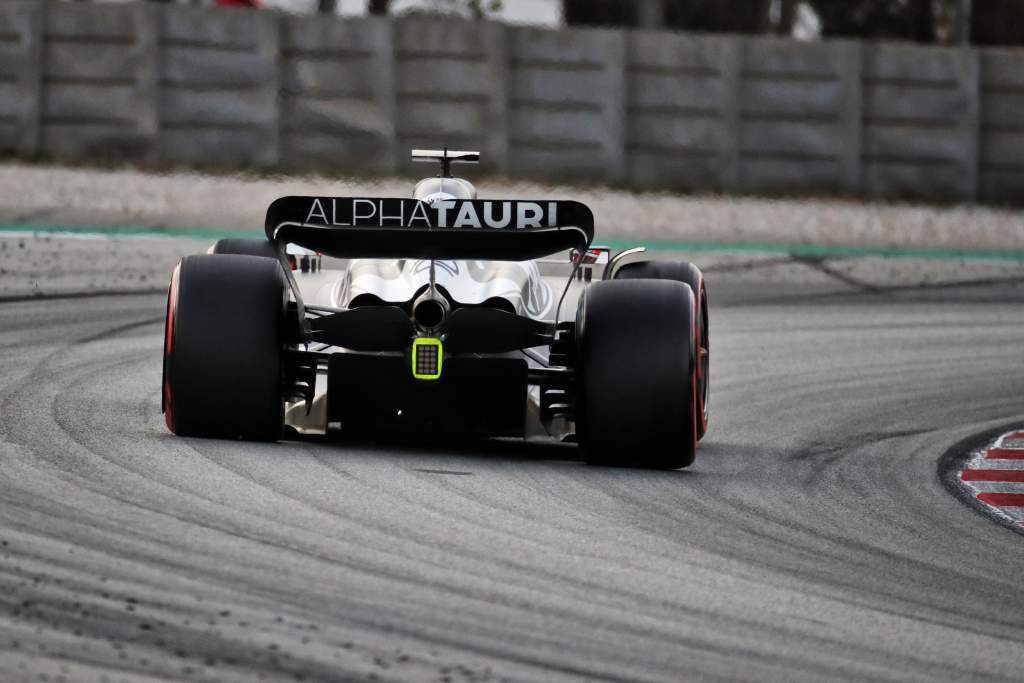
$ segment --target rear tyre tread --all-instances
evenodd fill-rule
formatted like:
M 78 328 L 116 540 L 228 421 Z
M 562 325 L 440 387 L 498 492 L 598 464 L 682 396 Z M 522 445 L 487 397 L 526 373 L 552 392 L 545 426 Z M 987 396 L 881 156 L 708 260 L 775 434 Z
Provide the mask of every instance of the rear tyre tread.
M 168 428 L 176 435 L 273 441 L 281 437 L 284 416 L 281 378 L 282 324 L 285 308 L 285 290 L 282 271 L 277 262 L 253 255 L 217 254 L 184 257 L 172 276 L 165 333 L 164 373 L 164 402 Z
M 697 380 L 698 384 L 699 417 L 698 424 L 698 440 L 703 438 L 707 432 L 710 420 L 709 402 L 710 392 L 710 352 L 708 302 L 707 287 L 702 271 L 693 263 L 676 261 L 638 261 L 623 265 L 615 272 L 614 279 L 651 279 L 672 280 L 688 284 L 694 292 L 697 311 L 696 317 L 697 325 L 696 329 L 697 347 L 706 351 L 699 359 Z
M 650 280 L 598 282 L 585 289 L 577 314 L 578 365 L 577 370 L 577 433 L 585 460 L 591 464 L 667 469 L 690 466 L 696 456 L 696 359 L 693 292 L 688 285 L 678 282 Z

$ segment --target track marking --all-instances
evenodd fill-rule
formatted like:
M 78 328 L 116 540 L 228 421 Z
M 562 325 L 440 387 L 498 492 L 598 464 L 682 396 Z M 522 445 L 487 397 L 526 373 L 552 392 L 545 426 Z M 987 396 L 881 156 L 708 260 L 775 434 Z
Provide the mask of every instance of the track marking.
M 961 485 L 984 507 L 997 516 L 1010 521 L 1020 527 L 1024 527 L 1024 431 L 1014 431 L 1001 436 L 988 446 L 974 453 L 965 463 L 959 474 Z
M 1024 460 L 1024 448 L 993 447 L 987 450 L 985 454 L 985 459 L 996 460 Z
M 983 458 L 979 458 L 971 463 L 971 469 L 982 470 L 1024 470 L 1024 461 L 1020 460 L 987 460 Z
M 1024 483 L 1024 469 L 1015 470 L 975 469 L 961 471 L 961 481 L 967 481 L 990 482 L 1011 482 Z
M 1024 526 L 1024 507 L 1012 507 L 1009 506 L 1001 508 L 1003 512 L 1012 518 L 1022 526 Z
M 643 245 L 651 252 L 700 252 L 734 254 L 772 254 L 788 257 L 818 259 L 826 258 L 869 257 L 902 258 L 933 260 L 970 260 L 1024 262 L 1024 250 L 1005 249 L 997 250 L 831 246 L 824 245 L 763 243 L 735 243 L 647 239 L 639 237 L 631 240 L 611 239 L 601 241 L 615 250 Z M 206 227 L 157 228 L 142 226 L 83 226 L 79 227 L 32 224 L 0 224 L 0 236 L 45 235 L 91 239 L 111 237 L 128 238 L 156 238 L 206 240 L 211 241 L 224 238 L 259 237 L 264 232 L 258 229 L 248 230 L 235 230 Z
M 1000 508 L 1007 507 L 1024 507 L 1024 493 L 979 493 L 977 497 L 980 501 Z

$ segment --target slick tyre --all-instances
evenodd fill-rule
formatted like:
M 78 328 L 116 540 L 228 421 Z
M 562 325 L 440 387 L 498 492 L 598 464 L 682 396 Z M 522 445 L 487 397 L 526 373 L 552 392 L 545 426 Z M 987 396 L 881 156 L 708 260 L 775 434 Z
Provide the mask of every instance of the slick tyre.
M 689 262 L 656 261 L 643 261 L 626 264 L 615 272 L 615 279 L 650 279 L 671 280 L 688 284 L 695 295 L 695 303 L 697 310 L 695 318 L 697 324 L 695 330 L 698 353 L 697 379 L 698 419 L 698 439 L 703 438 L 709 428 L 710 359 L 709 324 L 707 287 L 702 273 L 698 267 Z
M 585 460 L 591 464 L 666 469 L 688 467 L 695 459 L 697 435 L 695 309 L 693 292 L 687 284 L 666 280 L 622 280 L 594 283 L 585 290 L 577 313 L 577 394 L 576 417 L 577 435 Z
M 270 258 L 277 260 L 278 256 L 274 245 L 266 239 L 252 239 L 231 238 L 218 240 L 213 246 L 210 253 L 215 254 L 228 254 L 258 256 Z
M 285 309 L 285 286 L 278 262 L 252 255 L 189 255 L 175 267 L 169 291 L 164 343 L 163 402 L 167 427 L 175 434 L 185 436 L 256 440 L 277 440 L 283 429 L 283 405 L 281 384 L 282 322 Z

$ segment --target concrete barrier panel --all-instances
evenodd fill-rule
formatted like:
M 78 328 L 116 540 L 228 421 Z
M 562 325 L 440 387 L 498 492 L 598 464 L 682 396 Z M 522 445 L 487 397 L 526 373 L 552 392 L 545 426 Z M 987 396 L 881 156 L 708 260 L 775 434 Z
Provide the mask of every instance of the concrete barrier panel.
M 1021 62 L 1024 57 L 1019 49 L 996 49 L 988 48 L 981 51 L 980 56 L 981 74 L 985 89 L 1013 90 L 1024 90 L 1024 67 Z
M 180 128 L 186 125 L 231 127 L 231 126 L 268 128 L 277 125 L 276 93 L 269 93 L 261 89 L 211 90 L 173 87 L 165 87 L 161 89 L 160 104 L 162 124 Z
M 634 72 L 669 72 L 677 74 L 716 76 L 720 74 L 724 47 L 728 40 L 717 37 L 641 31 L 631 31 L 629 35 L 629 48 L 627 58 L 627 67 Z
M 402 19 L 396 23 L 395 42 L 399 57 L 405 58 L 424 57 L 442 57 L 449 56 L 467 60 L 481 60 L 487 51 L 486 34 L 479 22 L 449 17 L 412 16 Z
M 45 46 L 44 57 L 42 62 L 46 78 L 63 81 L 76 80 L 96 80 L 133 82 L 135 77 L 135 45 L 130 43 L 100 44 L 77 42 L 51 42 Z
M 628 36 L 626 85 L 628 103 L 625 138 L 627 177 L 631 185 L 640 187 L 651 186 L 678 189 L 716 189 L 722 186 L 724 177 L 735 178 L 738 153 L 736 129 L 739 119 L 739 55 L 735 38 L 632 32 Z
M 371 102 L 374 98 L 374 85 L 368 71 L 372 62 L 369 57 L 355 57 L 343 60 L 318 57 L 294 56 L 282 63 L 282 87 L 285 94 L 299 98 L 328 98 L 335 97 L 364 99 Z
M 549 66 L 520 66 L 512 71 L 510 90 L 510 97 L 514 106 L 519 103 L 562 105 L 569 107 L 588 105 L 595 109 L 600 109 L 608 95 L 606 77 L 603 69 L 589 67 L 577 69 L 571 69 Z
M 602 112 L 589 109 L 576 110 L 560 109 L 550 109 L 543 107 L 531 107 L 526 105 L 515 108 L 510 117 L 510 122 L 513 133 L 512 142 L 539 145 L 547 144 L 553 147 L 582 146 L 599 144 L 592 132 L 601 126 Z
M 716 152 L 703 152 L 699 150 L 677 150 L 670 153 L 649 148 L 638 149 L 632 148 L 628 151 L 627 162 L 628 177 L 630 185 L 639 188 L 654 187 L 667 189 L 707 191 L 719 189 L 718 180 L 720 173 L 718 156 Z
M 310 164 L 318 168 L 341 168 L 383 172 L 393 171 L 397 158 L 396 104 L 397 100 L 394 45 L 394 25 L 385 19 L 325 20 L 321 17 L 286 17 L 282 25 L 281 101 L 281 151 L 283 164 L 291 168 L 301 168 Z
M 981 130 L 979 162 L 980 170 L 980 197 L 987 201 L 1022 203 L 1024 199 L 1024 57 L 1019 50 L 989 50 L 982 51 L 980 58 L 981 86 Z
M 961 49 L 955 48 L 946 48 L 874 43 L 864 51 L 863 71 L 866 81 L 888 81 L 913 82 L 930 85 L 934 87 L 956 87 L 963 77 Z
M 923 165 L 939 160 L 962 163 L 964 152 L 960 133 L 954 125 L 922 128 L 911 125 L 888 124 L 886 125 L 869 125 L 864 132 L 864 153 L 867 158 L 897 160 L 919 163 Z
M 893 45 L 878 45 L 864 51 L 863 110 L 866 124 L 863 134 L 865 166 L 865 187 L 871 192 L 885 195 L 969 199 L 978 195 L 978 166 L 981 98 L 978 55 L 970 50 Z
M 925 196 L 947 200 L 963 199 L 963 172 L 960 164 L 953 162 L 934 161 L 930 162 L 905 162 L 901 163 L 881 162 L 869 159 L 864 162 L 864 190 L 868 195 L 900 199 Z
M 740 189 L 750 192 L 792 192 L 796 189 L 826 192 L 833 190 L 841 183 L 842 166 L 835 160 L 819 159 L 803 159 L 762 157 L 752 158 L 744 157 L 740 163 Z
M 782 156 L 838 160 L 841 153 L 842 139 L 838 124 L 825 121 L 770 120 L 754 121 L 748 120 L 743 123 L 741 134 L 741 152 L 743 156 Z
M 407 148 L 411 145 L 435 147 L 443 145 L 469 147 L 481 150 L 482 169 L 501 172 L 506 169 L 508 130 L 508 59 L 505 27 L 497 23 L 418 17 L 409 17 L 395 23 L 396 59 L 395 65 L 397 101 L 396 126 L 398 135 L 397 168 L 407 172 L 422 172 L 422 166 L 412 165 Z
M 810 43 L 774 38 L 750 38 L 745 42 L 743 54 L 742 68 L 745 77 L 760 76 L 774 77 L 778 79 L 797 78 L 807 81 L 821 80 L 830 81 L 837 78 L 842 66 L 841 53 L 835 49 L 835 44 L 831 42 Z
M 635 112 L 646 112 L 656 110 L 667 114 L 718 113 L 724 98 L 724 83 L 717 75 L 695 76 L 680 72 L 654 72 L 640 71 L 631 73 L 629 79 L 629 110 Z
M 265 165 L 265 144 L 266 138 L 262 128 L 254 127 L 201 127 L 197 126 L 177 127 L 173 125 L 165 125 L 160 138 L 160 157 L 170 162 L 200 165 L 230 165 L 243 167 Z
M 0 81 L 0 125 L 13 125 L 22 115 L 22 104 L 19 100 L 18 83 L 11 81 Z
M 95 162 L 119 161 L 126 159 L 147 159 L 152 150 L 152 138 L 134 129 L 130 121 L 109 116 L 106 120 L 93 122 L 77 121 L 73 123 L 58 122 L 46 122 L 41 131 L 40 153 L 47 157 L 76 161 Z
M 160 76 L 163 84 L 184 85 L 208 88 L 215 87 L 230 89 L 234 87 L 250 85 L 261 85 L 276 66 L 276 55 L 249 52 L 216 50 L 176 45 L 165 45 L 162 50 Z
M 458 102 L 422 101 L 411 107 L 401 117 L 398 129 L 399 136 L 427 137 L 434 135 L 440 140 L 456 137 L 463 139 L 476 139 L 480 141 L 487 135 L 484 109 L 479 102 Z
M 407 148 L 411 146 L 435 147 L 446 144 L 453 147 L 481 149 L 490 133 L 488 111 L 492 100 L 503 96 L 504 83 L 493 81 L 489 63 L 486 25 L 464 20 L 449 20 L 432 17 L 411 17 L 397 22 L 395 26 L 395 65 L 397 101 L 396 118 L 398 168 L 407 172 L 422 171 L 412 165 Z
M 577 29 L 573 30 L 571 39 L 567 39 L 565 32 L 545 29 L 518 27 L 510 30 L 511 41 L 510 48 L 513 66 L 540 65 L 550 65 L 572 68 L 602 68 L 607 60 L 609 50 L 614 49 L 614 45 L 623 39 L 622 33 L 610 30 L 592 29 Z
M 299 55 L 338 60 L 369 58 L 381 49 L 384 41 L 391 44 L 393 23 L 385 18 L 363 18 L 327 19 L 321 16 L 287 15 L 281 18 L 283 24 L 282 51 L 287 58 Z
M 1006 169 L 1019 169 L 1024 172 L 1024 126 L 1009 130 L 999 130 L 987 132 L 983 138 L 982 156 L 983 162 L 983 168 L 994 167 L 1000 167 Z
M 754 38 L 743 42 L 740 48 L 742 70 L 738 84 L 737 108 L 741 111 L 735 128 L 739 143 L 735 183 L 747 191 L 789 191 L 793 188 L 804 188 L 808 191 L 857 192 L 861 181 L 861 116 L 860 55 L 845 41 L 826 41 L 818 43 L 801 43 L 775 38 Z
M 46 3 L 45 11 L 44 83 L 41 114 L 41 152 L 56 158 L 151 161 L 156 160 L 158 124 L 156 93 L 158 65 L 158 8 L 147 4 L 107 5 L 93 9 L 86 5 L 63 3 Z
M 877 119 L 890 121 L 925 122 L 956 122 L 968 113 L 970 104 L 964 93 L 957 89 L 921 87 L 916 85 L 879 84 L 866 84 L 864 88 L 864 113 L 868 120 Z
M 207 46 L 219 50 L 245 50 L 254 51 L 258 49 L 261 34 L 259 24 L 264 21 L 263 13 L 242 11 L 229 8 L 208 8 L 190 7 L 172 4 L 161 7 L 160 32 L 161 40 L 164 44 L 173 45 Z
M 596 181 L 602 180 L 608 175 L 603 163 L 603 149 L 599 143 L 588 143 L 575 146 L 556 147 L 549 145 L 533 143 L 526 143 L 510 140 L 509 163 L 515 173 L 539 178 L 556 180 L 560 179 Z
M 134 108 L 138 97 L 133 81 L 126 85 L 102 85 L 93 83 L 63 84 L 52 84 L 46 89 L 43 108 L 43 120 L 70 123 L 80 121 L 84 123 L 117 122 L 123 125 L 135 126 Z
M 134 42 L 136 33 L 136 14 L 133 5 L 117 4 L 110 4 L 47 2 L 45 14 L 45 34 L 50 41 L 73 40 L 88 40 L 99 43 L 112 42 Z
M 716 153 L 721 144 L 720 138 L 726 134 L 718 117 L 710 115 L 669 116 L 653 113 L 633 113 L 630 117 L 629 124 L 628 149 L 642 148 L 654 151 L 660 150 L 663 154 L 672 154 L 679 150 L 703 150 L 709 153 Z
M 167 6 L 160 15 L 161 63 L 160 118 L 167 140 L 161 140 L 162 154 L 177 162 L 202 163 L 203 149 L 208 158 L 247 165 L 273 165 L 279 161 L 280 75 L 278 67 L 281 37 L 281 18 L 274 13 Z
M 980 195 L 981 201 L 1021 205 L 1024 192 L 1024 168 L 983 167 L 980 173 Z
M 282 134 L 283 162 L 286 166 L 308 170 L 313 169 L 335 170 L 341 168 L 358 172 L 370 172 L 382 170 L 374 163 L 380 163 L 379 156 L 381 146 L 391 144 L 391 138 L 383 140 L 377 135 L 361 130 L 342 136 L 322 133 L 315 131 L 286 131 Z
M 343 98 L 333 97 L 328 99 L 306 98 L 291 98 L 284 104 L 283 117 L 288 123 L 287 130 L 299 135 L 307 131 L 313 133 L 362 136 L 370 135 L 388 138 L 394 135 L 394 129 L 390 122 L 383 120 L 379 114 L 379 108 L 372 102 L 362 98 Z
M 742 114 L 784 116 L 797 119 L 802 117 L 811 118 L 837 118 L 844 102 L 841 82 L 837 80 L 814 82 L 768 79 L 746 79 L 743 84 L 742 101 Z
M 982 123 L 987 128 L 1019 128 L 1024 126 L 1024 89 L 1017 91 L 986 91 L 982 100 Z
M 433 97 L 442 96 L 453 100 L 465 98 L 484 100 L 489 96 L 490 79 L 486 62 L 453 57 L 431 58 L 401 59 L 398 74 L 398 95 L 427 95 Z
M 511 29 L 511 81 L 509 91 L 510 110 L 509 121 L 510 167 L 514 172 L 530 172 L 559 150 L 566 150 L 566 158 L 551 168 L 564 168 L 568 159 L 578 160 L 581 164 L 574 176 L 621 182 L 626 181 L 627 45 L 625 33 L 600 30 L 578 30 L 571 41 L 560 39 L 558 32 L 527 28 Z M 523 146 L 528 147 L 521 154 L 512 152 Z
M 30 158 L 38 153 L 40 142 L 40 122 L 42 102 L 43 78 L 41 67 L 44 41 L 43 36 L 43 7 L 37 3 L 16 1 L 0 6 L 0 81 L 4 85 L 0 98 L 0 152 L 14 153 Z

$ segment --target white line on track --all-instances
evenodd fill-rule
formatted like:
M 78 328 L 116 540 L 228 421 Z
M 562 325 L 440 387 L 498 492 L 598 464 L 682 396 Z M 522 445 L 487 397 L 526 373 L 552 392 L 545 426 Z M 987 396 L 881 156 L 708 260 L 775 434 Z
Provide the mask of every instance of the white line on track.
M 1014 470 L 1019 471 L 1024 470 L 1024 460 L 1013 460 L 985 459 L 983 454 L 978 454 L 969 461 L 967 466 L 969 469 L 986 470 Z

